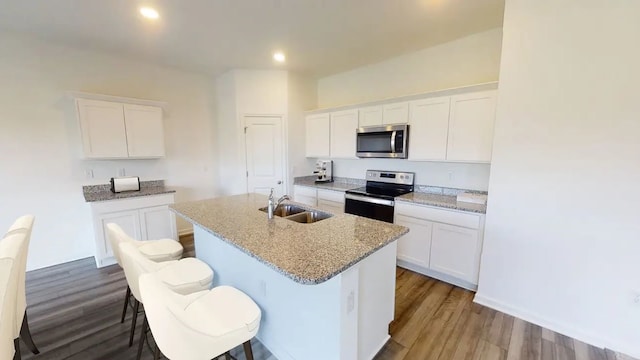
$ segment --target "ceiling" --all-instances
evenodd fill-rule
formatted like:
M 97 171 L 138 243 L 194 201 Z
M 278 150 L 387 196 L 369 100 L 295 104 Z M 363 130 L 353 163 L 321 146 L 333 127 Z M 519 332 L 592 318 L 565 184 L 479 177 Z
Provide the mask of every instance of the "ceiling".
M 214 75 L 232 68 L 249 68 L 260 69 L 283 68 L 319 76 L 323 76 L 351 69 L 497 27 L 502 25 L 504 0 L 181 0 L 3 0 L 0 15 L 0 29 L 28 33 L 41 38 L 74 46 L 118 53 L 150 61 Z M 156 8 L 160 14 L 160 20 L 152 21 L 140 17 L 138 7 L 147 5 Z M 275 64 L 270 55 L 279 48 L 287 54 L 287 64 Z

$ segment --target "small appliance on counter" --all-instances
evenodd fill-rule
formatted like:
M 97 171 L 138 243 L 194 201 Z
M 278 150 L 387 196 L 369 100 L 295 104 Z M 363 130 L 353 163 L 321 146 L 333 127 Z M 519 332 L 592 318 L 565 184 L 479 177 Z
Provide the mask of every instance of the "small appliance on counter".
M 140 182 L 139 177 L 116 177 L 116 178 L 110 178 L 111 190 L 113 193 L 117 193 L 129 191 L 140 191 Z
M 333 164 L 332 160 L 317 160 L 316 165 L 316 169 L 313 173 L 317 176 L 316 183 L 333 182 L 332 170 Z

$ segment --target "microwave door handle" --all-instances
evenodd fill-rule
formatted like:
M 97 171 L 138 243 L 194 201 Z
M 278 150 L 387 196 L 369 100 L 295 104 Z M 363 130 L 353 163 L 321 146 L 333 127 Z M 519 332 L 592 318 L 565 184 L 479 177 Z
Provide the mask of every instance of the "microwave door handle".
M 397 130 L 396 132 L 395 130 L 392 132 L 390 144 L 391 146 L 391 153 L 395 153 L 395 146 Z

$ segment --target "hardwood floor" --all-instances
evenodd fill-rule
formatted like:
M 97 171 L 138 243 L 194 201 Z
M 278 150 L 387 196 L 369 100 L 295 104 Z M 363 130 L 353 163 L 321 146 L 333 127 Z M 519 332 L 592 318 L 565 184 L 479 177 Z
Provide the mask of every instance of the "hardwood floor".
M 422 275 L 398 268 L 396 273 L 397 281 L 395 321 L 390 325 L 391 339 L 378 355 L 375 360 L 478 359 L 615 360 L 615 353 L 602 350 L 493 310 L 473 303 L 473 293 Z M 128 348 L 128 334 L 131 315 L 130 310 L 123 325 L 119 322 L 126 283 L 123 272 L 118 266 L 96 269 L 93 257 L 27 273 L 27 286 L 28 315 L 34 340 L 42 353 L 36 357 L 22 345 L 22 359 L 76 359 L 80 360 L 107 359 L 135 359 L 136 347 Z M 253 341 L 255 360 L 276 360 L 273 356 L 257 341 Z M 182 237 L 186 256 L 194 256 L 193 238 Z M 231 353 L 240 360 L 245 360 L 241 346 Z M 152 353 L 145 349 L 142 359 L 152 359 Z

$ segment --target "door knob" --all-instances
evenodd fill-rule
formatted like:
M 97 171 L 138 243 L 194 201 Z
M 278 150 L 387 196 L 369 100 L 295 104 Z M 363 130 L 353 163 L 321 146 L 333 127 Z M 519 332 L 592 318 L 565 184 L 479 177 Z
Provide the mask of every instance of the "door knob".
M 277 182 L 278 185 L 282 184 L 282 181 L 280 180 L 278 181 Z

